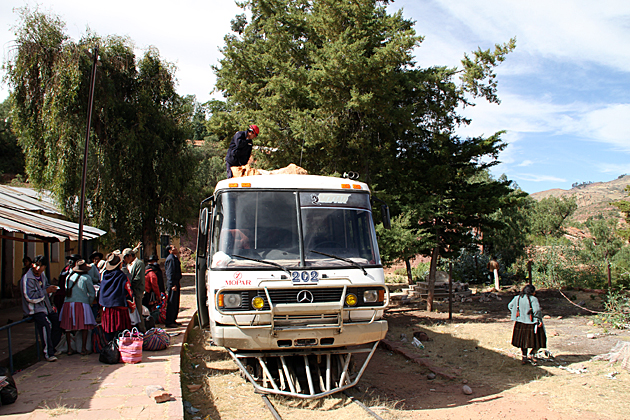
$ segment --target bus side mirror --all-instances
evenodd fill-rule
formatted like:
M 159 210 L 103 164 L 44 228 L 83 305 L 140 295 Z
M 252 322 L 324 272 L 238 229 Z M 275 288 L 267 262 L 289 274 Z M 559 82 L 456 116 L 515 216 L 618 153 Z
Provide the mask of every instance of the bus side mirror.
M 391 222 L 389 208 L 387 205 L 383 204 L 381 206 L 381 210 L 383 221 L 383 225 L 385 229 L 391 229 Z
M 206 235 L 208 230 L 208 210 L 207 208 L 203 208 L 200 215 L 199 225 L 199 229 L 202 235 Z

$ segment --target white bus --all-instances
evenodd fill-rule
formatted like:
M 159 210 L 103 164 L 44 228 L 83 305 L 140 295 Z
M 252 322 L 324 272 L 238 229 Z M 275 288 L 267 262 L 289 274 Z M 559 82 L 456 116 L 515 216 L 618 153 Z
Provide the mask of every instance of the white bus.
M 219 181 L 213 195 L 201 203 L 196 260 L 196 287 L 199 322 L 202 328 L 210 329 L 214 343 L 227 349 L 246 377 L 259 391 L 303 398 L 318 398 L 353 386 L 358 382 L 378 343 L 387 333 L 387 322 L 381 318 L 389 300 L 376 239 L 369 188 L 365 183 L 347 179 L 307 175 L 258 175 Z M 353 369 L 352 355 L 356 353 L 366 353 L 365 361 L 359 369 Z M 384 223 L 390 223 L 387 207 L 383 206 Z

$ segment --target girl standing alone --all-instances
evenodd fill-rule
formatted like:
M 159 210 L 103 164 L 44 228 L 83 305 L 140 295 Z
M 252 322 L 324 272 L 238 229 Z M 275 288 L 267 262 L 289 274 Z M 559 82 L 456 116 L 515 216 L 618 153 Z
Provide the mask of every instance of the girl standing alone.
M 522 353 L 522 364 L 529 362 L 535 365 L 537 361 L 534 356 L 539 349 L 546 347 L 546 336 L 542 320 L 542 311 L 538 299 L 534 296 L 536 288 L 532 285 L 526 285 L 520 293 L 508 304 L 508 308 L 511 312 L 511 318 L 515 323 L 512 338 L 512 345 L 521 349 Z M 531 350 L 528 357 L 528 349 L 532 349 Z

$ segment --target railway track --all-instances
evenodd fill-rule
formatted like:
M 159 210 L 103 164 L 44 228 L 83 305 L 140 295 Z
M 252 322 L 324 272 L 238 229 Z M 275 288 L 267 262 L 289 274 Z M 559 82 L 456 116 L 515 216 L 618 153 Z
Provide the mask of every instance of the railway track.
M 385 420 L 377 414 L 368 407 L 361 402 L 344 391 L 343 393 L 355 404 L 357 405 L 373 418 L 379 420 Z M 267 395 L 260 395 L 266 407 L 270 412 L 274 418 L 274 419 L 279 420 L 283 420 L 281 416 L 273 404 L 269 399 Z

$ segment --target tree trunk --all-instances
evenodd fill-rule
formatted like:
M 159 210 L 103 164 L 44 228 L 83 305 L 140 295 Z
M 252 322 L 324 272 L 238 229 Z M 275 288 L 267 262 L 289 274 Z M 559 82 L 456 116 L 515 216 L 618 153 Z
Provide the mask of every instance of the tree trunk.
M 406 269 L 407 269 L 408 283 L 411 285 L 413 283 L 413 279 L 410 260 L 408 257 L 405 261 Z
M 142 240 L 144 253 L 143 258 L 145 261 L 153 254 L 157 255 L 157 248 L 156 231 L 157 227 L 153 224 L 147 223 L 143 229 L 143 236 Z
M 432 313 L 433 309 L 434 289 L 435 285 L 437 266 L 437 260 L 439 256 L 439 250 L 437 246 L 433 248 L 431 258 L 429 275 L 428 282 L 427 310 L 427 311 Z

